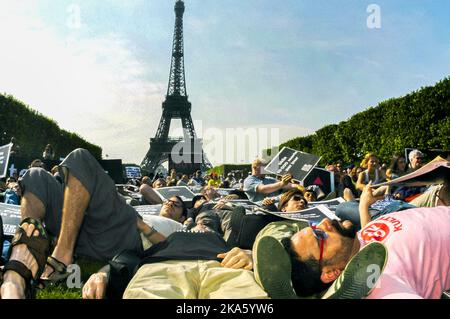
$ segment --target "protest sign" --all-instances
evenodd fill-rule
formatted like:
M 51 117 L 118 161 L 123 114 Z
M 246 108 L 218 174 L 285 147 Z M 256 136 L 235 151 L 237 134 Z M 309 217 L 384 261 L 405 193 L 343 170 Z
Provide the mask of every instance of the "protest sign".
M 0 214 L 3 221 L 3 231 L 6 236 L 14 236 L 16 229 L 19 224 L 21 220 L 20 205 L 15 205 L 0 203 Z
M 319 205 L 324 205 L 329 209 L 334 212 L 339 204 L 345 202 L 345 200 L 341 197 L 337 197 L 339 198 L 336 198 L 324 201 L 309 202 L 308 205 L 308 207 L 315 207 Z
M 126 166 L 125 169 L 126 178 L 128 179 L 132 179 L 134 178 L 138 179 L 141 178 L 141 171 L 140 167 L 134 166 Z
M 13 144 L 11 143 L 0 147 L 0 178 L 4 178 L 7 174 L 8 163 L 9 159 L 10 151 Z
M 301 182 L 305 179 L 314 167 L 316 166 L 320 159 L 318 156 L 291 149 L 291 148 L 284 147 L 267 165 L 264 170 L 270 173 L 281 176 L 290 173 L 293 177 L 293 179 Z
M 326 170 L 326 169 L 315 167 L 308 175 L 304 180 L 302 184 L 306 187 L 312 185 L 316 185 L 320 187 L 320 188 L 326 195 L 334 191 L 335 191 L 334 174 L 334 173 Z
M 256 210 L 262 211 L 267 214 L 275 215 L 284 219 L 294 220 L 299 221 L 304 221 L 314 223 L 319 223 L 325 218 L 340 220 L 327 206 L 323 205 L 319 205 L 314 207 L 308 208 L 300 211 L 287 213 L 285 212 L 273 212 L 260 208 Z
M 134 206 L 134 208 L 142 217 L 146 215 L 159 215 L 162 206 L 161 204 L 157 204 L 155 205 L 144 205 Z
M 174 196 L 178 196 L 185 202 L 192 202 L 192 200 L 195 195 L 187 186 L 176 186 L 172 187 L 165 187 L 154 189 L 157 194 L 159 195 L 162 200 L 167 200 Z

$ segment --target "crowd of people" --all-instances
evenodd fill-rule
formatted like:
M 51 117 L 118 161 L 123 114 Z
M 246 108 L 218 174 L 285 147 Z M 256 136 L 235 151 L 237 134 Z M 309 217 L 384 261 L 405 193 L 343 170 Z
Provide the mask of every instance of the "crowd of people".
M 318 185 L 302 185 L 289 174 L 276 177 L 266 176 L 264 168 L 267 163 L 260 158 L 252 162 L 251 171 L 245 179 L 229 174 L 223 176 L 213 173 L 204 175 L 199 169 L 190 176 L 171 170 L 167 176 L 147 176 L 129 182 L 130 187 L 119 188 L 87 150 L 77 148 L 50 172 L 35 162 L 21 177 L 11 178 L 0 186 L 4 202 L 20 205 L 21 221 L 10 246 L 2 272 L 0 294 L 2 298 L 31 298 L 38 282 L 62 283 L 69 275 L 66 267 L 75 262 L 78 255 L 104 262 L 105 266 L 89 278 L 82 288 L 83 298 L 271 298 L 290 296 L 316 298 L 440 298 L 442 293 L 450 288 L 450 227 L 450 163 L 449 158 L 436 158 L 447 168 L 434 182 L 421 185 L 394 184 L 396 179 L 421 169 L 425 163 L 422 151 L 414 150 L 406 156 L 394 155 L 390 165 L 382 164 L 374 153 L 365 154 L 360 165 L 338 163 L 326 165 L 326 169 L 334 173 L 334 192 L 326 195 Z M 319 224 L 276 218 L 272 215 L 248 210 L 236 199 L 247 200 L 269 211 L 292 213 L 307 209 L 311 203 L 340 196 L 346 201 L 336 206 L 336 219 L 325 218 Z M 163 200 L 154 189 L 186 185 L 198 193 L 189 203 L 176 196 Z M 141 216 L 125 197 L 132 192 L 140 199 L 132 205 L 162 205 L 159 214 Z M 379 285 L 366 285 L 369 274 L 365 268 L 375 264 L 380 267 Z M 219 189 L 228 189 L 227 195 L 220 195 Z

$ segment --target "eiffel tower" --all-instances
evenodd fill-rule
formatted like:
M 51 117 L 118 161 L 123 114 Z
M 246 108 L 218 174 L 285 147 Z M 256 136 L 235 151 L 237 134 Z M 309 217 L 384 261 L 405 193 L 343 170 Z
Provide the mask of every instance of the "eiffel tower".
M 162 104 L 162 116 L 155 137 L 150 139 L 150 148 L 142 162 L 141 167 L 150 172 L 154 172 L 164 161 L 169 161 L 169 169 L 174 166 L 178 172 L 191 173 L 195 170 L 201 168 L 208 168 L 213 167 L 202 150 L 202 139 L 197 138 L 191 116 L 191 104 L 188 100 L 186 91 L 183 42 L 183 15 L 185 10 L 185 6 L 183 0 L 177 0 L 174 7 L 176 19 L 175 24 L 173 42 L 171 64 L 168 87 L 165 101 Z M 169 130 L 172 119 L 181 119 L 183 131 L 183 138 L 169 138 Z

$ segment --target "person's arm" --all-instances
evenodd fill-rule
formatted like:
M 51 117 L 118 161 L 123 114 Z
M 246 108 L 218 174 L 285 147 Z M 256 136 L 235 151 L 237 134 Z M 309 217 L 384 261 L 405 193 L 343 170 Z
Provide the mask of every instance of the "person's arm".
M 245 250 L 235 247 L 229 251 L 225 253 L 218 254 L 217 257 L 223 259 L 220 266 L 227 268 L 239 269 L 242 268 L 248 270 L 252 270 L 253 266 L 252 251 L 250 250 Z
M 362 191 L 363 191 L 366 184 L 363 183 L 364 175 L 365 177 L 365 173 L 364 171 L 362 172 L 358 175 L 358 178 L 356 184 L 356 189 Z
M 270 184 L 264 185 L 262 183 L 257 186 L 256 189 L 257 192 L 265 194 L 270 194 L 290 185 L 290 180 L 292 179 L 292 175 L 288 174 L 282 176 L 282 180 L 278 182 Z
M 162 199 L 158 196 L 156 192 L 153 188 L 146 184 L 144 184 L 140 186 L 139 191 L 147 202 L 150 204 L 160 204 L 162 203 Z
M 166 239 L 166 237 L 160 233 L 153 227 L 146 224 L 141 218 L 137 217 L 137 225 L 138 229 L 152 244 L 156 244 Z
M 359 210 L 360 216 L 360 220 L 361 228 L 364 228 L 371 220 L 371 216 L 369 212 L 369 207 L 377 200 L 373 195 L 372 182 L 369 182 L 364 188 L 362 193 L 360 197 Z

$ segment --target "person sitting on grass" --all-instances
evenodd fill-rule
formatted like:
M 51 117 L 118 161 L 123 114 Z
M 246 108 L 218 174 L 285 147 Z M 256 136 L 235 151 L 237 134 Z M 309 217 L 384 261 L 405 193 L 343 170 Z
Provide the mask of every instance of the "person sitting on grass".
M 261 201 L 266 197 L 270 197 L 277 196 L 282 191 L 286 191 L 292 189 L 296 189 L 297 185 L 291 183 L 292 175 L 288 174 L 282 176 L 280 181 L 270 177 L 266 177 L 264 173 L 264 168 L 266 164 L 263 160 L 259 159 L 255 159 L 252 163 L 252 170 L 251 175 L 247 177 L 244 181 L 243 189 L 250 201 L 255 202 Z
M 127 205 L 124 198 L 118 194 L 114 182 L 105 172 L 94 157 L 86 149 L 77 149 L 69 154 L 60 165 L 60 176 L 63 183 L 58 182 L 51 174 L 41 168 L 30 168 L 23 177 L 21 184 L 23 195 L 20 208 L 22 220 L 13 239 L 11 257 L 4 269 L 3 283 L 0 289 L 2 298 L 23 298 L 30 295 L 31 282 L 36 283 L 40 277 L 47 281 L 56 282 L 67 277 L 66 267 L 73 262 L 74 254 L 86 256 L 96 260 L 105 261 L 109 260 L 122 251 L 127 250 L 142 252 L 142 243 L 140 235 L 142 233 L 153 243 L 165 240 L 164 236 L 154 231 L 149 225 L 145 224 L 132 206 Z M 182 222 L 187 210 L 182 200 L 177 204 L 170 201 L 162 208 L 160 215 Z M 50 256 L 50 237 L 58 238 Z
M 361 165 L 365 170 L 359 174 L 358 179 L 356 183 L 356 189 L 362 191 L 367 184 L 368 184 L 371 180 L 373 184 L 377 184 L 385 181 L 386 178 L 379 168 L 379 160 L 377 156 L 373 153 L 369 153 L 365 155 Z M 383 193 L 380 192 L 378 195 L 384 195 L 386 189 L 383 189 Z

